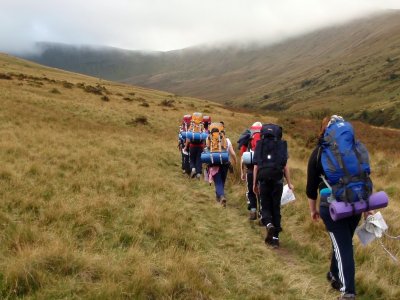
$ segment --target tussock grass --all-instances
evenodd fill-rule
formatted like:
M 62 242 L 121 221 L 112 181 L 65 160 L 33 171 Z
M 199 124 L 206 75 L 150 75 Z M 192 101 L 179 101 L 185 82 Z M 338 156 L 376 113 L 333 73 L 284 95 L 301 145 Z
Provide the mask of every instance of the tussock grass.
M 234 174 L 229 174 L 227 186 L 228 207 L 223 209 L 215 203 L 213 187 L 202 181 L 191 181 L 180 173 L 180 155 L 176 147 L 177 128 L 183 114 L 192 112 L 194 107 L 211 111 L 213 120 L 225 121 L 228 138 L 234 143 L 242 131 L 256 120 L 277 122 L 275 118 L 228 111 L 219 105 L 174 95 L 174 109 L 166 109 L 162 104 L 169 94 L 105 82 L 98 83 L 96 79 L 70 73 L 64 73 L 0 55 L 1 73 L 11 74 L 12 80 L 0 80 L 0 135 L 0 199 L 0 294 L 3 299 L 334 299 L 337 294 L 329 289 L 325 276 L 329 262 L 329 241 L 322 224 L 310 222 L 305 197 L 305 164 L 310 152 L 309 144 L 304 143 L 299 125 L 284 131 L 290 147 L 290 163 L 298 200 L 282 209 L 283 221 L 282 248 L 276 251 L 266 248 L 263 242 L 265 230 L 247 220 L 244 184 L 240 180 L 237 165 Z M 396 299 L 399 295 L 399 271 L 376 243 L 363 249 L 356 240 L 357 282 L 361 299 Z M 400 230 L 397 223 L 398 181 L 398 158 L 396 153 L 379 148 L 372 153 L 373 166 L 379 176 L 374 177 L 376 188 L 388 190 L 392 203 L 383 212 L 393 234 Z M 111 102 L 99 101 L 99 95 L 84 92 L 83 87 L 100 85 L 108 91 Z M 36 77 L 45 84 L 46 88 L 17 84 L 30 76 Z M 120 97 L 126 94 L 134 96 L 151 106 L 134 105 Z M 150 124 L 134 126 L 127 124 L 134 116 L 143 116 Z M 74 84 L 73 88 L 64 88 L 61 94 L 49 94 L 48 89 L 62 88 L 63 82 Z M 383 240 L 394 254 L 399 255 L 396 241 Z

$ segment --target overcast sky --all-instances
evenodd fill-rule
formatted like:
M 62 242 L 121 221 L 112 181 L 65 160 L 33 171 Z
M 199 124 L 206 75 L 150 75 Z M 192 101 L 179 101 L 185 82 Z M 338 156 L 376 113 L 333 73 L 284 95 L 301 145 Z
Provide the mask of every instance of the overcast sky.
M 400 9 L 400 0 L 112 0 L 0 0 L 0 52 L 19 53 L 31 49 L 34 42 L 43 41 L 77 44 L 103 45 L 135 50 L 159 50 L 164 51 L 183 48 L 199 44 L 232 41 L 245 42 L 251 40 L 268 42 L 305 32 L 324 26 L 341 22 L 383 9 Z

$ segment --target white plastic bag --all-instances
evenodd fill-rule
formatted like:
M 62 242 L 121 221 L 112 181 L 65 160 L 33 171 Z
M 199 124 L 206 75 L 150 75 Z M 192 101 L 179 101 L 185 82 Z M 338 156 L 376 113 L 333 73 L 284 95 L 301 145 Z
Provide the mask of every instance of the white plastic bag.
M 388 228 L 388 227 L 382 216 L 380 212 L 378 212 L 371 216 L 368 216 L 366 221 L 356 229 L 356 233 L 359 238 L 361 243 L 365 246 L 369 244 L 371 242 L 376 238 L 378 238 L 382 237 L 384 230 L 385 232 Z
M 293 192 L 288 186 L 287 183 L 283 188 L 283 190 L 281 200 L 281 205 L 284 205 L 295 200 L 295 196 Z

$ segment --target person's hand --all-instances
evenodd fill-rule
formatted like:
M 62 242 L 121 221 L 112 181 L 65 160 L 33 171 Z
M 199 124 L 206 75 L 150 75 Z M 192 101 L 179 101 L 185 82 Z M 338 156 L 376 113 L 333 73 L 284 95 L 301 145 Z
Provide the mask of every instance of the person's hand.
M 244 173 L 241 173 L 241 180 L 244 181 L 246 180 L 246 177 Z
M 294 188 L 293 184 L 289 183 L 291 184 L 288 184 L 288 186 L 290 190 L 294 190 Z
M 255 194 L 259 194 L 259 189 L 258 185 L 253 185 L 253 191 Z
M 320 217 L 320 215 L 318 211 L 316 210 L 314 210 L 310 212 L 312 220 L 315 221 L 317 221 Z
M 368 217 L 369 216 L 374 214 L 376 213 L 372 210 L 368 211 L 365 211 L 363 214 L 364 219 L 365 221 Z

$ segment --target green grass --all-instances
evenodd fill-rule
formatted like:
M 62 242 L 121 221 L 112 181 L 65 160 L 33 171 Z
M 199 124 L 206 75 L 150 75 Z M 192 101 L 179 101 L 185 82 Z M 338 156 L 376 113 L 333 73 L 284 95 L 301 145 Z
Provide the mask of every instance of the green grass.
M 0 163 L 0 294 L 2 299 L 333 299 L 338 295 L 328 287 L 325 276 L 329 263 L 329 241 L 322 224 L 310 222 L 305 195 L 305 165 L 311 147 L 303 142 L 301 125 L 285 131 L 291 154 L 290 162 L 298 200 L 282 209 L 283 220 L 282 247 L 277 252 L 267 248 L 263 242 L 265 231 L 247 220 L 244 184 L 240 182 L 237 165 L 235 174 L 230 174 L 227 186 L 228 205 L 225 210 L 215 203 L 213 187 L 202 181 L 191 181 L 180 173 L 180 154 L 176 147 L 177 129 L 182 116 L 195 110 L 209 110 L 213 119 L 223 120 L 227 126 L 227 134 L 234 143 L 242 131 L 256 120 L 276 122 L 275 118 L 230 111 L 217 104 L 173 95 L 173 107 L 162 105 L 163 101 L 171 96 L 167 93 L 103 81 L 71 73 L 61 72 L 0 55 L 0 72 L 6 74 L 21 74 L 25 76 L 10 75 L 12 79 L 0 79 Z M 357 281 L 361 299 L 395 299 L 399 297 L 398 269 L 376 244 L 364 249 L 356 241 Z M 393 205 L 383 211 L 392 233 L 400 231 L 396 219 L 398 196 L 398 153 L 379 148 L 373 151 L 373 167 L 380 170 L 380 176 L 374 179 L 377 187 L 388 189 Z M 86 86 L 103 86 L 108 90 L 110 101 L 102 101 L 101 95 L 85 92 L 82 83 Z M 396 242 L 384 241 L 390 249 L 399 256 Z M 142 101 L 125 101 L 124 97 L 144 99 L 149 107 L 141 106 Z M 149 123 L 129 123 L 139 117 L 145 117 Z M 44 85 L 28 85 L 33 77 Z M 49 93 L 55 87 L 61 94 Z M 305 121 L 312 131 L 312 121 Z M 375 129 L 390 134 L 398 132 Z M 64 87 L 66 81 L 74 86 Z

